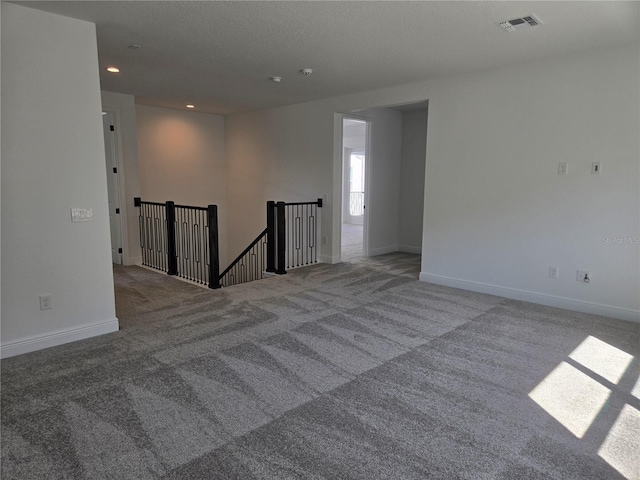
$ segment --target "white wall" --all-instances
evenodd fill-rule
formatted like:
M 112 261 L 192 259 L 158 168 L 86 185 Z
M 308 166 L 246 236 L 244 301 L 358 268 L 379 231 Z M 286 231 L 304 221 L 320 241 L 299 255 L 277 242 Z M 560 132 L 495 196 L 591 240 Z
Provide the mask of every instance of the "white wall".
M 141 264 L 142 260 L 140 247 L 138 209 L 134 207 L 133 198 L 141 196 L 140 185 L 137 140 L 136 109 L 133 96 L 103 91 L 101 95 L 103 111 L 115 112 L 117 125 L 116 134 L 119 151 L 119 170 L 121 182 L 120 197 L 120 205 L 123 230 L 123 264 L 128 265 Z
M 93 24 L 50 14 L 2 2 L 2 188 L 2 357 L 9 356 L 117 330 L 110 248 L 107 195 L 95 28 Z M 93 207 L 93 222 L 71 223 L 71 207 Z M 53 294 L 53 309 L 40 311 L 39 294 Z
M 344 127 L 343 130 L 343 148 L 350 148 L 356 151 L 364 151 L 366 144 L 366 137 L 365 124 L 352 124 Z
M 240 219 L 229 221 L 229 232 L 230 258 L 236 257 L 266 226 L 266 201 L 312 201 L 327 195 L 328 199 L 321 211 L 321 222 L 322 234 L 331 237 L 332 206 L 333 202 L 332 181 L 333 171 L 326 158 L 331 158 L 333 150 L 334 128 L 332 114 L 325 109 L 316 109 L 316 104 L 303 104 L 254 112 L 226 117 L 225 138 L 228 184 L 234 186 L 228 190 L 229 218 Z M 341 191 L 342 153 L 340 152 L 337 187 L 339 196 Z M 321 256 L 330 253 L 330 245 L 322 245 Z M 342 126 L 340 121 L 337 135 L 341 135 Z M 340 214 L 338 209 L 337 219 L 339 230 Z M 327 121 L 328 114 L 332 121 Z
M 136 110 L 141 198 L 146 201 L 163 202 L 170 200 L 180 204 L 206 207 L 210 204 L 218 205 L 220 255 L 221 267 L 225 268 L 228 262 L 227 249 L 227 188 L 224 136 L 224 116 L 172 109 L 137 105 Z
M 343 148 L 349 148 L 355 151 L 364 151 L 365 145 L 366 136 L 361 136 L 352 135 L 343 137 Z
M 366 209 L 368 237 L 368 255 L 373 256 L 398 250 L 400 238 L 400 187 L 402 147 L 402 113 L 396 110 L 384 108 L 376 108 L 362 112 L 363 116 L 371 120 L 371 149 L 368 161 L 366 204 Z
M 639 245 L 609 245 L 602 242 L 603 237 L 639 236 L 639 59 L 637 45 L 631 49 L 587 53 L 434 82 L 430 103 L 422 270 L 424 279 L 554 303 L 567 300 L 566 305 L 623 317 L 638 318 L 639 298 Z M 589 285 L 575 281 L 577 268 L 594 272 Z M 558 162 L 569 162 L 569 176 L 558 176 Z M 591 163 L 604 162 L 601 175 L 590 175 Z M 559 266 L 560 278 L 549 279 L 548 267 Z
M 401 167 L 400 210 L 399 216 L 400 220 L 400 250 L 415 253 L 421 253 L 422 247 L 424 199 L 426 152 L 427 116 L 427 109 L 403 111 L 402 128 L 402 154 Z
M 322 250 L 324 260 L 334 261 L 339 250 L 340 207 L 330 200 L 341 197 L 341 134 L 341 112 L 429 100 L 429 111 L 422 272 L 421 279 L 639 321 L 639 246 L 604 244 L 601 237 L 639 236 L 639 144 L 640 118 L 638 49 L 636 44 L 599 51 L 586 52 L 424 83 L 381 90 L 229 117 L 226 126 L 227 156 L 230 183 L 229 212 L 246 212 L 277 192 L 294 191 L 308 199 L 329 191 L 330 199 L 323 211 L 323 231 L 331 240 Z M 575 269 L 591 269 L 594 279 L 588 286 L 575 282 Z M 244 243 L 249 226 L 230 231 L 230 242 Z M 592 161 L 604 161 L 601 176 L 591 176 L 588 172 Z M 557 163 L 569 161 L 569 176 L 557 176 Z M 548 278 L 548 265 L 558 265 L 561 277 L 555 280 Z

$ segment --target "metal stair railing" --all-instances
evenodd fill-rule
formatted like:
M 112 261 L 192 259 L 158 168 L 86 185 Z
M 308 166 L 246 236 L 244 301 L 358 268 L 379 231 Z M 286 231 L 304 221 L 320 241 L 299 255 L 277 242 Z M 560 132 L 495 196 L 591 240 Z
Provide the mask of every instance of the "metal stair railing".
M 140 245 L 142 251 L 143 265 L 208 286 L 213 289 L 258 280 L 274 274 L 286 274 L 288 269 L 318 263 L 319 227 L 319 215 L 318 208 L 322 208 L 322 199 L 312 202 L 267 202 L 267 228 L 254 239 L 220 275 L 217 206 L 200 207 L 177 205 L 171 201 L 163 203 L 145 202 L 136 196 L 134 206 L 139 207 Z

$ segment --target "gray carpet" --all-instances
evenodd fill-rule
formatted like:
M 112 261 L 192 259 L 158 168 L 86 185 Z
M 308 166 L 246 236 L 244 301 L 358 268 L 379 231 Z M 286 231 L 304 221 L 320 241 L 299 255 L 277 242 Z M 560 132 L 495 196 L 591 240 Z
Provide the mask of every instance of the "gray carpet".
M 417 282 L 418 256 L 391 254 L 353 264 L 317 265 L 251 284 L 212 291 L 137 267 L 115 268 L 117 311 L 122 331 L 2 361 L 2 479 L 514 479 L 603 479 L 638 478 L 639 325 Z
M 356 262 L 363 258 L 363 225 L 359 225 L 342 223 L 341 228 L 341 258 L 343 262 Z

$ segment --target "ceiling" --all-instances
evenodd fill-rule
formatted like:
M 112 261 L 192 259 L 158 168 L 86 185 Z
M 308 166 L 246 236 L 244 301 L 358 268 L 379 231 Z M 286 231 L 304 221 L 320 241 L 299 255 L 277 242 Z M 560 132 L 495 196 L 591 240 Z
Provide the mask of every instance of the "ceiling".
M 194 103 L 197 111 L 223 115 L 338 96 L 357 92 L 425 81 L 434 78 L 534 60 L 544 57 L 640 41 L 640 2 L 596 1 L 497 1 L 412 1 L 369 2 L 365 1 L 308 1 L 304 2 L 254 1 L 31 1 L 17 2 L 26 6 L 96 23 L 102 90 L 135 95 L 137 103 L 184 109 L 185 103 Z M 498 26 L 499 21 L 535 14 L 544 24 L 508 33 Z M 122 70 L 119 74 L 108 74 L 105 68 L 114 64 Z M 314 73 L 306 78 L 298 72 L 304 68 L 312 68 Z M 270 82 L 270 76 L 282 76 L 282 83 Z M 132 44 L 142 45 L 139 49 L 126 48 Z

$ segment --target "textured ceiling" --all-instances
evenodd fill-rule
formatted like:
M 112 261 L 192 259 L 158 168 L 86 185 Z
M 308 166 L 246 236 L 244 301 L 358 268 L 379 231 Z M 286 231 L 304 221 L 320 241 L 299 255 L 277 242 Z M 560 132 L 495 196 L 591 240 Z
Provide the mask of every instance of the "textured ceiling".
M 392 86 L 415 83 L 434 78 L 583 50 L 639 41 L 639 2 L 594 1 L 488 2 L 481 1 L 379 2 L 325 2 L 235 1 L 231 2 L 167 1 L 44 1 L 40 2 L 16 2 L 26 6 L 93 22 L 97 25 L 100 73 L 103 90 L 135 95 L 137 103 L 182 108 L 187 103 L 194 103 L 199 111 L 227 114 L 301 102 Z M 497 26 L 498 22 L 535 13 L 544 25 L 508 33 Z M 108 74 L 104 68 L 112 64 L 121 68 L 121 74 Z M 307 78 L 299 74 L 300 68 L 312 68 L 315 72 Z M 271 76 L 284 77 L 280 84 L 268 81 Z M 135 50 L 126 47 L 138 43 L 142 48 Z

